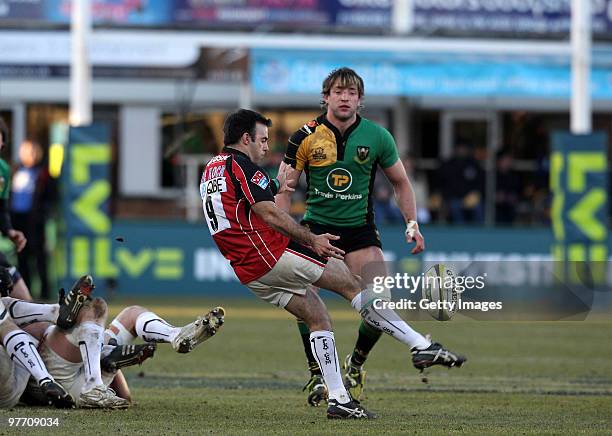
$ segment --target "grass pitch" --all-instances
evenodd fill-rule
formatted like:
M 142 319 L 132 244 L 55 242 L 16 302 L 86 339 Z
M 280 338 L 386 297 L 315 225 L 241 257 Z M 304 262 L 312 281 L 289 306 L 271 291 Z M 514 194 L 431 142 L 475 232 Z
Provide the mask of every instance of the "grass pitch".
M 0 434 L 66 433 L 73 434 L 377 434 L 612 434 L 612 321 L 556 322 L 415 322 L 412 326 L 424 333 L 428 332 L 451 349 L 467 355 L 469 360 L 465 367 L 458 369 L 433 368 L 429 374 L 429 384 L 423 384 L 410 362 L 408 350 L 392 338 L 382 337 L 367 363 L 366 406 L 380 414 L 376 421 L 330 421 L 325 418 L 325 409 L 308 407 L 301 388 L 308 378 L 302 347 L 295 323 L 287 313 L 256 300 L 221 299 L 186 302 L 184 306 L 151 301 L 147 306 L 178 326 L 190 322 L 198 313 L 220 304 L 227 309 L 226 324 L 220 333 L 190 354 L 180 356 L 161 343 L 154 358 L 142 365 L 125 371 L 136 405 L 127 411 L 100 411 L 15 408 L 0 411 Z M 354 344 L 359 317 L 346 305 L 334 301 L 330 306 L 341 362 Z M 8 417 L 59 417 L 59 427 L 17 429 L 8 427 Z M 110 310 L 115 315 L 123 304 L 113 303 Z

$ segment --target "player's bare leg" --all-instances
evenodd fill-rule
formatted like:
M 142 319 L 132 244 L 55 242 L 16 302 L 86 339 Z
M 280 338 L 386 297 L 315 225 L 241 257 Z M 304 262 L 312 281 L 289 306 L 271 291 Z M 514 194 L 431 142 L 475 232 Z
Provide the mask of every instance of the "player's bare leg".
M 129 345 L 137 336 L 147 342 L 157 342 L 170 343 L 177 353 L 186 353 L 192 351 L 197 345 L 215 335 L 224 322 L 224 308 L 218 307 L 199 317 L 194 322 L 182 327 L 175 327 L 156 314 L 141 306 L 131 306 L 124 309 L 111 323 L 106 332 L 108 340 L 114 340 L 118 346 Z
M 382 299 L 378 298 L 362 286 L 359 278 L 351 273 L 343 262 L 336 259 L 330 258 L 320 279 L 314 284 L 337 293 L 351 302 L 352 307 L 359 311 L 363 319 L 370 325 L 390 335 L 410 348 L 412 355 L 413 365 L 418 369 L 423 369 L 433 365 L 441 365 L 449 367 L 460 366 L 466 361 L 465 357 L 457 355 L 445 349 L 439 343 L 432 343 L 426 338 L 411 328 L 395 311 L 380 303 Z
M 26 301 L 32 301 L 33 299 L 29 290 L 25 282 L 21 277 L 15 283 L 12 291 L 10 295 L 14 298 Z
M 310 330 L 310 342 L 313 354 L 318 363 L 327 387 L 329 396 L 327 414 L 328 418 L 354 418 L 371 419 L 377 416 L 370 412 L 351 399 L 343 384 L 335 343 L 335 338 L 331 328 L 331 321 L 325 305 L 319 296 L 309 288 L 304 295 L 293 295 L 284 308 L 298 318 L 303 320 Z
M 149 358 L 153 357 L 156 350 L 156 343 L 133 344 L 133 340 L 137 337 L 129 331 L 133 332 L 138 315 L 147 311 L 139 306 L 129 306 L 121 311 L 119 315 L 114 319 L 104 332 L 104 343 L 108 345 L 105 348 L 113 350 L 102 359 L 101 364 L 103 370 L 118 374 L 113 381 L 112 387 L 117 391 L 118 395 L 124 398 L 130 398 L 130 391 L 124 376 L 120 370 L 121 368 L 134 365 L 139 365 Z
M 124 375 L 121 370 L 117 370 L 113 379 L 109 387 L 115 392 L 117 396 L 126 400 L 132 404 L 131 394 L 130 390 Z
M 117 346 L 111 353 L 102 359 L 102 369 L 116 371 L 116 376 L 111 386 L 123 398 L 130 399 L 130 392 L 127 383 L 119 368 L 142 363 L 148 358 L 152 357 L 156 348 L 156 343 L 132 345 L 133 341 L 138 337 L 146 341 L 152 339 L 156 342 L 165 342 L 172 343 L 172 337 L 180 334 L 182 328 L 173 326 L 144 307 L 134 305 L 124 308 L 111 323 L 105 332 L 105 343 Z M 222 324 L 224 312 L 222 308 L 217 308 L 202 317 L 208 319 L 208 324 L 202 322 L 201 325 L 206 327 L 196 334 L 192 334 L 192 339 L 200 342 L 214 335 Z
M 362 320 L 359 327 L 357 340 L 352 354 L 346 356 L 343 362 L 343 369 L 345 370 L 344 383 L 354 399 L 361 400 L 365 380 L 366 372 L 363 367 L 369 353 L 382 335 L 381 331 L 369 325 Z M 366 284 L 372 283 L 375 276 L 386 276 L 387 272 L 382 251 L 378 246 L 371 246 L 348 253 L 344 256 L 344 261 L 352 273 L 361 277 Z M 298 319 L 297 323 L 307 359 L 311 378 L 304 388 L 309 391 L 308 403 L 315 406 L 325 399 L 326 394 L 320 382 L 321 376 L 319 367 L 310 350 L 309 342 L 309 329 L 302 320 Z M 313 285 L 312 290 L 319 291 Z
M 361 399 L 366 375 L 363 366 L 371 350 L 383 334 L 380 330 L 373 327 L 362 320 L 359 327 L 357 340 L 352 354 L 347 355 L 343 362 L 343 367 L 345 371 L 344 382 L 352 397 L 357 400 Z M 361 277 L 365 284 L 372 284 L 375 276 L 387 276 L 387 271 L 382 250 L 376 246 L 371 246 L 345 254 L 344 261 L 351 273 Z M 311 377 L 304 389 L 309 391 L 308 403 L 315 406 L 325 399 L 326 393 L 320 382 L 322 377 L 317 363 L 312 354 L 309 344 L 309 329 L 302 320 L 298 319 L 297 323 L 304 346 Z M 312 290 L 318 293 L 318 288 L 312 285 Z

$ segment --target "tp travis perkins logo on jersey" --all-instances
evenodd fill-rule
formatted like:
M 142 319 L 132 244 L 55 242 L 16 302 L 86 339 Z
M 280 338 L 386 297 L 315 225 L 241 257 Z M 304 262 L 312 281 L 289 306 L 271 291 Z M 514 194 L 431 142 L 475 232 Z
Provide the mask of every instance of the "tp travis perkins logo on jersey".
M 365 146 L 357 146 L 356 148 L 356 152 L 355 161 L 361 164 L 364 164 L 369 161 L 369 151 L 370 151 L 369 147 Z
M 328 187 L 332 190 L 336 192 L 343 192 L 350 188 L 352 181 L 352 177 L 351 173 L 347 170 L 343 168 L 335 168 L 330 171 L 327 177 L 327 181 Z
M 316 147 L 313 152 L 312 159 L 315 161 L 322 161 L 326 159 L 327 157 L 326 155 L 323 147 Z
M 261 171 L 257 171 L 250 180 L 257 185 L 262 189 L 266 189 L 269 183 L 268 179 Z

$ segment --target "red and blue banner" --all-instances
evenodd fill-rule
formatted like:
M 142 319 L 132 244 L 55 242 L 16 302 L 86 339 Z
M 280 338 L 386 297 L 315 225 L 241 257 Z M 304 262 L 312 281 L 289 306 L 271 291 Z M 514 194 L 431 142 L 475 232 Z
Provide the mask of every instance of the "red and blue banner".
M 252 29 L 262 26 L 269 26 L 282 28 L 301 29 L 344 27 L 355 28 L 388 29 L 391 24 L 391 0 L 208 0 L 204 1 L 192 0 L 92 0 L 92 16 L 94 24 L 115 27 L 144 27 Z M 0 24 L 5 23 L 33 22 L 52 25 L 66 25 L 70 22 L 71 0 L 33 0 L 26 3 L 16 0 L 5 0 L 0 5 Z

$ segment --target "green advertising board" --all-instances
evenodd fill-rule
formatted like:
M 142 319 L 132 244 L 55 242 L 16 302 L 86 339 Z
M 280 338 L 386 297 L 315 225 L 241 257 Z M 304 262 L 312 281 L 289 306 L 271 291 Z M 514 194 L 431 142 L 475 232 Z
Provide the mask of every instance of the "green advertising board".
M 551 212 L 552 227 L 555 241 L 552 247 L 552 253 L 555 260 L 564 262 L 566 271 L 568 262 L 579 265 L 578 270 L 584 269 L 595 282 L 603 282 L 609 254 L 607 220 L 607 192 L 608 186 L 607 177 L 608 167 L 606 135 L 601 132 L 582 135 L 576 135 L 565 132 L 555 132 L 552 136 L 552 149 L 550 171 L 550 184 L 553 197 Z M 577 281 L 577 277 L 571 277 L 565 272 L 566 280 Z M 578 268 L 569 268 L 575 272 Z
M 117 277 L 118 271 L 111 262 L 111 236 L 112 223 L 109 206 L 111 196 L 110 167 L 112 156 L 110 140 L 110 126 L 101 122 L 89 126 L 69 128 L 67 140 L 54 139 L 54 143 L 60 142 L 65 144 L 65 148 L 62 175 L 62 200 L 65 224 L 66 268 L 65 286 L 83 274 L 92 274 L 99 279 Z

